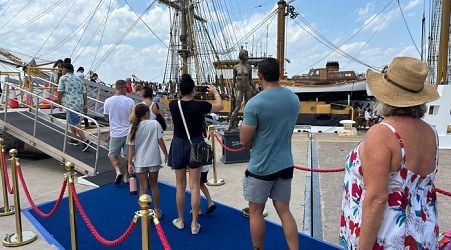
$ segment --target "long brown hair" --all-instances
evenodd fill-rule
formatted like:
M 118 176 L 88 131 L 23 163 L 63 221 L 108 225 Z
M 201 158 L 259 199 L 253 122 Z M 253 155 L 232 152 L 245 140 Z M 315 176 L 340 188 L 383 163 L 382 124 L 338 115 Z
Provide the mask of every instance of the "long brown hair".
M 141 122 L 143 117 L 150 111 L 148 106 L 142 103 L 140 103 L 135 106 L 135 117 L 136 117 L 133 122 L 132 125 L 129 136 L 129 141 L 133 141 L 135 138 L 139 123 Z

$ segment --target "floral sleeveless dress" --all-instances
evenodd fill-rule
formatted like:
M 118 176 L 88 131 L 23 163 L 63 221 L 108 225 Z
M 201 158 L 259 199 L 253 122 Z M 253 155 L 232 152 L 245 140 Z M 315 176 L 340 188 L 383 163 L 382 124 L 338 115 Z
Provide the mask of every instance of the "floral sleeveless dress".
M 391 129 L 398 141 L 401 149 L 401 168 L 395 172 L 390 172 L 388 186 L 388 201 L 385 207 L 383 218 L 373 249 L 438 249 L 437 241 L 438 231 L 436 203 L 436 192 L 433 183 L 437 169 L 423 178 L 412 172 L 406 168 L 406 153 L 402 139 L 394 127 L 386 123 L 380 123 Z M 359 152 L 360 144 L 351 151 L 346 160 L 341 219 L 339 237 L 340 244 L 346 249 L 358 249 L 362 210 L 362 207 L 365 196 L 365 186 L 363 180 L 363 175 Z M 436 167 L 438 164 L 438 155 L 436 155 Z M 438 142 L 436 133 L 436 141 Z

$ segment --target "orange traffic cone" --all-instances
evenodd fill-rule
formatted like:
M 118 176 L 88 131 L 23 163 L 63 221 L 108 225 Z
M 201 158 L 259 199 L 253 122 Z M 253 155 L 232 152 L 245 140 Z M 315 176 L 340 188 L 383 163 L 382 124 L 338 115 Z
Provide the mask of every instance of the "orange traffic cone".
M 9 97 L 9 101 L 8 103 L 10 108 L 18 108 L 19 106 L 19 104 L 15 90 L 13 86 L 11 86 L 10 91 Z
M 43 99 L 39 106 L 42 109 L 50 109 L 52 106 L 49 101 L 51 101 L 51 96 L 50 94 L 48 85 L 46 84 L 45 86 L 44 84 Z

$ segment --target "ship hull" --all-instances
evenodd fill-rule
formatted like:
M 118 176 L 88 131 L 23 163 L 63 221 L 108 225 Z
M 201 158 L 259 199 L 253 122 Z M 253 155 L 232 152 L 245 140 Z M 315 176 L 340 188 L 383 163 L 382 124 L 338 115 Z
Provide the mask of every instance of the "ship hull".
M 324 115 L 308 114 L 299 113 L 298 118 L 296 122 L 296 125 L 300 125 L 321 126 L 340 126 L 339 122 L 342 120 L 349 120 L 351 116 L 348 114 L 340 114 Z

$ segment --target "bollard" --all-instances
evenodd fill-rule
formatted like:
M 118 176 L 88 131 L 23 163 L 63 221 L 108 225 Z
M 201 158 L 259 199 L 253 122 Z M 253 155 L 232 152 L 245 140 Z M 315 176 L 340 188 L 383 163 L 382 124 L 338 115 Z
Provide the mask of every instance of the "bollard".
M 219 179 L 217 178 L 216 165 L 216 161 L 215 142 L 214 129 L 214 125 L 209 125 L 208 129 L 210 137 L 213 154 L 213 160 L 212 164 L 213 172 L 213 179 L 209 179 L 206 184 L 210 186 L 220 186 L 225 184 L 225 183 L 224 179 Z
M 68 188 L 69 214 L 70 227 L 71 245 L 71 249 L 74 250 L 78 249 L 77 234 L 76 224 L 75 209 L 73 197 L 73 192 L 72 194 L 71 188 Z M 73 178 L 74 164 L 71 162 L 67 161 L 65 164 L 65 169 L 66 171 L 65 178 L 68 178 L 68 185 L 71 185 L 73 182 Z
M 152 201 L 151 196 L 147 194 L 142 194 L 139 198 L 138 202 L 141 209 L 139 212 L 139 215 L 141 218 L 142 242 L 142 250 L 149 250 L 151 249 L 150 242 L 150 234 L 149 230 L 150 216 L 149 205 Z
M 17 150 L 12 148 L 9 152 L 12 161 L 11 166 L 12 164 L 12 175 L 14 199 L 14 206 L 17 212 L 15 213 L 16 227 L 16 233 L 7 235 L 6 236 L 3 241 L 3 246 L 10 247 L 15 247 L 25 245 L 32 242 L 36 240 L 37 236 L 34 232 L 30 231 L 22 231 L 20 201 L 18 189 L 17 163 Z
M 4 207 L 0 207 L 0 216 L 6 216 L 14 214 L 15 210 L 14 211 L 14 206 L 9 206 L 8 193 L 6 183 L 6 178 L 9 178 L 9 176 L 6 176 L 3 167 L 5 163 L 3 162 L 4 144 L 4 139 L 0 137 L 0 146 L 2 155 L 0 157 L 0 161 L 2 188 Z

